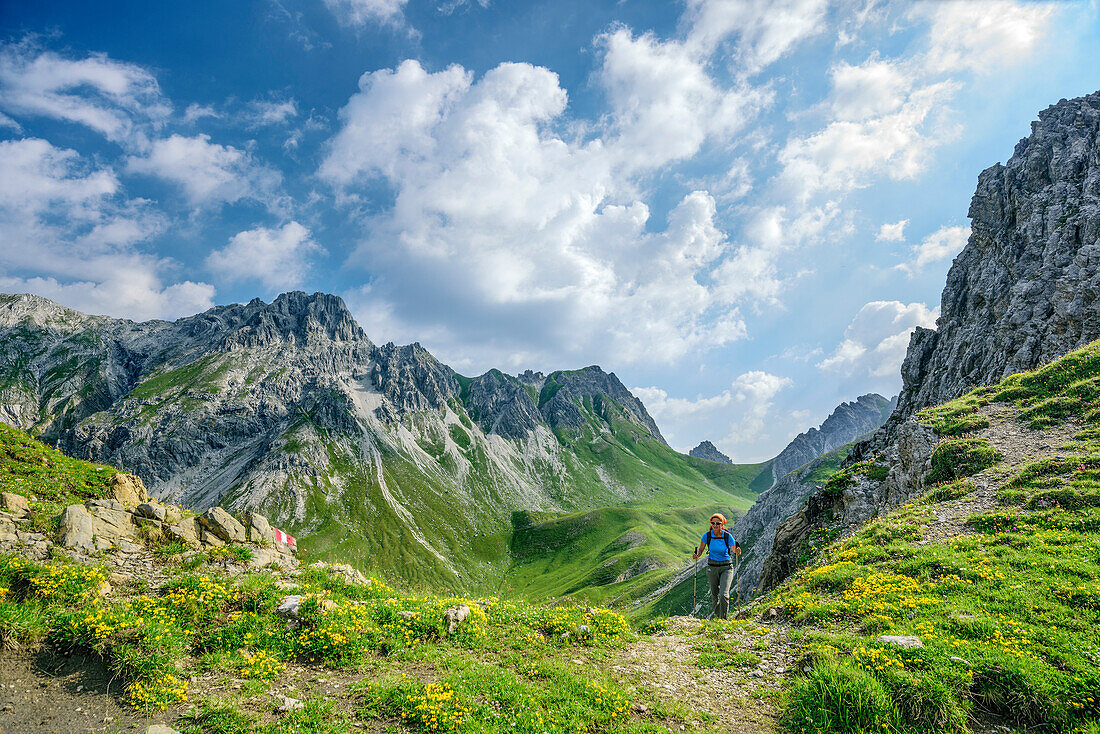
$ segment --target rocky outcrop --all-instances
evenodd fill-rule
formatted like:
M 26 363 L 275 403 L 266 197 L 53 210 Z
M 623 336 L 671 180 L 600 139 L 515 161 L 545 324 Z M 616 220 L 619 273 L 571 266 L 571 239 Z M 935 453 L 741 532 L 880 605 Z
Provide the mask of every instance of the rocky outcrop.
M 690 456 L 711 461 L 729 464 L 733 463 L 731 459 L 720 451 L 708 440 L 704 440 L 689 452 Z
M 203 515 L 199 516 L 198 520 L 206 531 L 226 543 L 233 542 L 247 542 L 247 536 L 245 527 L 221 507 L 211 507 Z
M 31 517 L 31 510 L 28 502 L 25 497 L 17 494 L 6 492 L 0 492 L 0 511 L 10 514 L 14 518 L 24 519 Z
M 982 172 L 969 211 L 972 235 L 949 271 L 936 330 L 918 329 L 912 337 L 902 370 L 903 385 L 894 425 L 919 409 L 957 397 L 975 386 L 993 383 L 1012 373 L 1036 367 L 1100 337 L 1100 165 L 1100 92 L 1071 100 L 1063 100 L 1041 112 L 1028 137 L 1020 141 L 1006 165 L 995 165 Z
M 875 457 L 876 463 L 889 469 L 885 479 L 877 480 L 862 474 L 854 474 L 850 485 L 835 493 L 826 492 L 816 486 L 799 511 L 782 522 L 776 530 L 771 553 L 762 566 L 757 589 L 762 593 L 774 588 L 796 569 L 812 548 L 812 538 L 815 528 L 838 529 L 845 532 L 855 529 L 877 514 L 898 506 L 922 494 L 926 488 L 924 479 L 931 467 L 931 456 L 937 443 L 936 434 L 929 428 L 909 419 L 896 428 L 894 440 L 883 453 Z
M 788 445 L 772 462 L 773 486 L 784 476 L 798 467 L 871 432 L 883 425 L 896 405 L 896 400 L 889 400 L 877 394 L 872 393 L 860 396 L 853 402 L 842 402 L 826 419 L 819 428 L 813 428 L 795 437 Z
M 134 506 L 146 502 L 150 499 L 147 491 L 141 479 L 135 475 L 119 471 L 110 478 L 109 491 L 110 497 L 126 506 Z
M 247 537 L 244 525 L 220 508 L 213 508 L 201 517 L 184 517 L 180 508 L 149 502 L 127 508 L 115 499 L 99 499 L 67 506 L 58 519 L 57 544 L 78 553 L 89 555 L 116 548 L 128 553 L 138 550 L 147 542 L 178 541 L 193 550 L 224 546 L 227 542 L 244 543 L 251 542 L 260 545 L 253 553 L 252 564 L 260 568 L 270 562 L 283 567 L 295 567 L 294 547 L 267 541 L 267 537 Z M 271 527 L 264 516 L 254 514 L 248 519 L 252 527 Z M 6 539 L 0 536 L 0 544 Z

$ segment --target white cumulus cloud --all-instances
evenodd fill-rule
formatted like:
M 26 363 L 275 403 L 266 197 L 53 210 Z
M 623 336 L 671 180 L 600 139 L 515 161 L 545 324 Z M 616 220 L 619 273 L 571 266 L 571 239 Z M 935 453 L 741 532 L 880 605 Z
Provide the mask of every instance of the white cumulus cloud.
M 981 75 L 995 74 L 1001 69 L 1022 63 L 1036 51 L 1046 36 L 1059 8 L 1055 2 L 1015 2 L 1011 0 L 972 0 L 967 2 L 923 2 L 915 4 L 911 12 L 913 17 L 927 20 L 930 24 L 927 63 L 931 69 L 941 72 L 968 70 Z
M 749 73 L 754 73 L 779 59 L 806 39 L 824 31 L 827 26 L 823 21 L 829 4 L 827 0 L 689 0 L 686 16 L 689 28 L 687 43 L 694 50 L 707 54 L 733 35 L 736 65 Z
M 351 299 L 362 313 L 391 314 L 383 319 L 394 331 L 405 331 L 392 314 L 427 333 L 444 321 L 460 330 L 449 338 L 458 352 L 469 338 L 516 339 L 500 351 L 522 351 L 521 342 L 536 343 L 549 352 L 601 355 L 618 360 L 676 360 L 689 353 L 742 338 L 746 332 L 738 304 L 750 294 L 726 294 L 705 276 L 731 249 L 717 224 L 714 198 L 702 191 L 691 192 L 669 213 L 665 230 L 652 231 L 648 206 L 632 198 L 615 173 L 624 165 L 611 141 L 577 142 L 558 133 L 569 100 L 553 72 L 527 64 L 501 64 L 478 79 L 456 65 L 432 74 L 412 60 L 393 69 L 364 74 L 357 93 L 340 113 L 341 125 L 318 172 L 345 196 L 354 197 L 357 186 L 382 177 L 396 190 L 395 206 L 367 223 L 368 235 L 353 259 L 378 277 Z M 616 126 L 612 141 L 633 130 L 637 120 L 624 112 L 626 122 Z M 654 154 L 647 166 L 667 160 Z M 449 345 L 432 345 L 451 356 Z
M 929 235 L 911 249 L 912 258 L 908 262 L 900 264 L 895 267 L 912 275 L 919 273 L 928 264 L 952 258 L 964 248 L 969 238 L 971 231 L 970 226 L 944 226 Z
M 174 134 L 167 138 L 155 141 L 145 155 L 128 157 L 127 170 L 132 173 L 154 176 L 176 184 L 182 189 L 193 206 L 213 202 L 235 202 L 243 198 L 262 199 L 269 198 L 280 179 L 278 172 L 255 161 L 249 153 L 231 146 L 212 143 L 206 134 L 189 137 Z
M 174 283 L 165 281 L 174 271 L 173 263 L 140 248 L 166 227 L 166 220 L 142 200 L 126 200 L 118 179 L 110 169 L 96 167 L 71 150 L 56 147 L 41 139 L 0 141 L 0 240 L 7 244 L 0 251 L 0 290 L 34 292 L 91 313 L 107 313 L 138 319 L 179 317 L 211 306 L 214 290 L 210 285 L 189 280 Z
M 103 54 L 96 54 L 80 59 L 66 58 L 54 52 L 43 50 L 30 40 L 20 43 L 0 45 L 0 107 L 15 116 L 42 116 L 83 125 L 116 142 L 140 143 L 146 128 L 158 128 L 171 113 L 171 107 L 161 93 L 156 79 L 142 67 L 114 60 Z
M 281 125 L 298 116 L 299 112 L 296 99 L 286 99 L 284 100 L 254 100 L 248 104 L 248 117 L 253 126 Z
M 880 227 L 876 236 L 876 240 L 890 242 L 900 242 L 904 241 L 904 230 L 910 220 L 904 219 L 894 223 L 883 223 Z
M 898 301 L 873 301 L 864 305 L 852 320 L 844 332 L 844 339 L 829 356 L 816 365 L 823 370 L 841 373 L 846 375 L 874 378 L 893 378 L 893 382 L 900 384 L 900 368 L 906 352 L 911 332 L 918 326 L 930 328 L 934 326 L 938 309 L 930 309 L 923 303 L 902 303 Z
M 260 227 L 238 233 L 232 237 L 226 247 L 211 252 L 206 259 L 207 268 L 229 281 L 257 279 L 270 289 L 292 288 L 301 284 L 308 273 L 310 256 L 325 252 L 312 238 L 310 231 L 298 222 L 291 221 L 279 228 L 272 229 Z
M 879 117 L 895 112 L 904 104 L 911 82 L 899 65 L 873 58 L 860 65 L 856 65 L 840 62 L 830 70 L 832 91 L 829 102 L 834 118 L 838 120 L 856 121 Z
M 954 137 L 958 131 L 936 123 L 932 113 L 955 93 L 958 86 L 951 82 L 938 82 L 914 90 L 897 109 L 883 115 L 856 120 L 837 119 L 818 132 L 789 140 L 777 157 L 782 167 L 780 178 L 783 186 L 803 201 L 818 193 L 844 192 L 865 187 L 877 176 L 901 179 L 913 178 L 923 170 L 933 150 Z
M 604 37 L 605 57 L 599 74 L 612 106 L 612 139 L 609 143 L 617 159 L 631 167 L 651 168 L 695 155 L 706 140 L 713 137 L 727 138 L 745 125 L 769 99 L 768 93 L 747 86 L 732 88 L 721 87 L 708 73 L 705 57 L 700 57 L 683 43 L 658 39 L 650 33 L 635 37 L 628 29 L 620 28 Z

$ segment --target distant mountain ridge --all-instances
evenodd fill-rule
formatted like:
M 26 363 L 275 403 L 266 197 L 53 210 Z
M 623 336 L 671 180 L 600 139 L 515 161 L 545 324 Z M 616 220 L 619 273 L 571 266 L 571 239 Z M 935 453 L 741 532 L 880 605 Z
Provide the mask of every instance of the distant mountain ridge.
M 669 448 L 645 406 L 613 375 L 598 367 L 514 376 L 494 370 L 473 378 L 458 374 L 419 345 L 374 345 L 337 296 L 292 292 L 272 301 L 222 306 L 176 321 L 135 322 L 81 314 L 34 295 L 0 296 L 0 418 L 42 436 L 71 455 L 122 466 L 140 475 L 155 495 L 199 510 L 219 503 L 233 510 L 255 509 L 296 531 L 315 552 L 358 558 L 374 571 L 403 573 L 410 582 L 440 580 L 455 587 L 499 573 L 507 562 L 513 511 L 565 512 L 644 501 L 667 508 L 669 502 L 748 507 L 751 477 L 710 472 Z
M 732 460 L 727 456 L 716 448 L 709 440 L 704 440 L 689 452 L 690 456 L 720 463 L 733 464 Z
M 874 393 L 859 396 L 854 402 L 843 402 L 833 410 L 820 427 L 811 429 L 796 436 L 772 462 L 773 486 L 785 475 L 803 465 L 877 429 L 884 424 L 896 406 L 897 398 L 889 399 Z

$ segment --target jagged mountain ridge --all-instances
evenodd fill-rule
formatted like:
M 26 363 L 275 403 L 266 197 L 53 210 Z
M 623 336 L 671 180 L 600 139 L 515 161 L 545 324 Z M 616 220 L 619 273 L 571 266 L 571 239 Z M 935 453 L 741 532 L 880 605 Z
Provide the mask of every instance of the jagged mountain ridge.
M 889 399 L 874 393 L 859 396 L 854 402 L 843 402 L 833 410 L 820 427 L 811 429 L 795 437 L 772 462 L 773 486 L 789 473 L 809 462 L 875 430 L 884 424 L 896 405 L 897 398 Z
M 351 543 L 381 571 L 408 567 L 413 576 L 455 579 L 504 564 L 511 513 L 516 510 L 562 511 L 659 497 L 663 491 L 685 493 L 697 504 L 730 495 L 668 447 L 645 407 L 616 378 L 598 367 L 513 377 L 494 370 L 473 379 L 457 374 L 419 345 L 373 345 L 337 296 L 289 292 L 272 301 L 224 306 L 176 322 L 135 322 L 82 315 L 35 296 L 4 296 L 0 302 L 0 400 L 5 421 L 37 433 L 75 456 L 116 464 L 140 474 L 156 495 L 197 508 L 220 504 L 236 510 L 255 508 L 313 539 L 319 550 L 348 552 Z

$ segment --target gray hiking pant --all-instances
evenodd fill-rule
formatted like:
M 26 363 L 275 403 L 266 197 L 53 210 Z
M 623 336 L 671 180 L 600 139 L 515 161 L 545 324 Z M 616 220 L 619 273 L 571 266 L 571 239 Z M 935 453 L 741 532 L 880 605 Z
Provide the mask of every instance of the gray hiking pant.
M 714 617 L 720 619 L 726 619 L 728 614 L 730 589 L 734 574 L 733 564 L 728 564 L 717 566 L 707 565 L 707 576 L 712 600 Z

